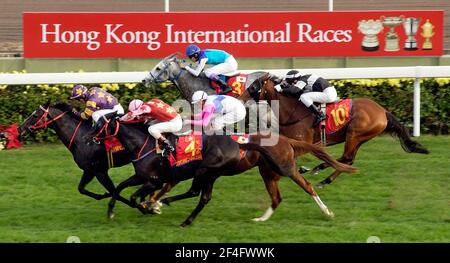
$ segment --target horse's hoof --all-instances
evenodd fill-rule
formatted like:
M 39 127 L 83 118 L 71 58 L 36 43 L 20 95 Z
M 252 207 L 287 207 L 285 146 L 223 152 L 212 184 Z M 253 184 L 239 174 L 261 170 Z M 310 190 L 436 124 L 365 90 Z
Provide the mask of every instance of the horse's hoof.
M 180 226 L 181 228 L 185 228 L 190 225 L 189 223 L 185 222 L 183 222 Z
M 318 183 L 316 186 L 316 188 L 323 189 L 325 186 L 325 184 L 323 183 Z
M 112 220 L 114 217 L 115 216 L 113 212 L 108 212 L 108 219 Z
M 314 169 L 310 171 L 310 174 L 313 175 L 318 175 L 320 171 L 320 169 Z
M 140 204 L 137 206 L 137 208 L 142 214 L 146 215 L 148 212 L 147 208 L 148 210 L 148 208 L 145 207 Z
M 310 168 L 303 166 L 302 165 L 298 171 L 301 175 L 302 174 L 306 173 L 311 170 Z
M 266 220 L 264 220 L 260 217 L 257 218 L 253 218 L 252 221 L 257 222 L 262 222 Z
M 162 210 L 161 212 L 160 208 L 153 208 L 150 210 L 152 214 L 158 214 L 158 215 L 162 214 Z

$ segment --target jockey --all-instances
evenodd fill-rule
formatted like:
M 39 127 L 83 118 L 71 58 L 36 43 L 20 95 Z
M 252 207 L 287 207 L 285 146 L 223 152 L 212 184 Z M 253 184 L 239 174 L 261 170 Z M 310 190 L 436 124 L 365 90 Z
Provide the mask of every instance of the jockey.
M 70 99 L 75 99 L 80 101 L 86 104 L 85 110 L 82 112 L 74 111 L 74 114 L 86 120 L 92 117 L 93 121 L 96 123 L 99 119 L 101 117 L 109 113 L 115 112 L 120 115 L 124 114 L 124 109 L 118 101 L 114 96 L 98 87 L 93 87 L 89 90 L 83 85 L 77 85 L 73 88 Z
M 187 65 L 183 67 L 193 75 L 197 77 L 201 73 L 207 63 L 208 64 L 215 65 L 204 70 L 205 75 L 210 79 L 215 81 L 219 86 L 221 90 L 220 94 L 225 94 L 233 90 L 231 88 L 223 79 L 219 78 L 219 74 L 224 74 L 236 71 L 238 67 L 238 64 L 234 57 L 228 53 L 222 50 L 213 49 L 209 49 L 201 50 L 198 46 L 191 44 L 186 49 L 186 55 L 194 62 L 198 62 L 197 67 L 194 69 Z
M 302 75 L 296 70 L 290 70 L 285 77 L 285 81 L 275 87 L 279 92 L 296 97 L 317 117 L 313 125 L 314 127 L 327 117 L 314 105 L 314 102 L 323 103 L 331 103 L 337 99 L 337 93 L 335 87 L 331 86 L 327 80 L 321 77 L 313 75 Z
M 228 124 L 233 124 L 242 120 L 246 118 L 246 110 L 244 105 L 237 99 L 233 97 L 225 95 L 207 95 L 207 93 L 203 91 L 196 91 L 192 97 L 192 104 L 200 103 L 200 105 L 202 112 L 194 116 L 194 119 L 195 120 L 186 120 L 185 123 L 191 123 L 195 125 L 201 125 L 204 127 L 211 125 L 211 129 L 215 131 L 222 130 Z M 196 120 L 195 118 L 200 118 Z
M 159 99 L 152 99 L 145 103 L 141 100 L 135 99 L 130 102 L 128 110 L 130 111 L 119 120 L 124 121 L 129 121 L 135 119 L 145 121 L 151 118 L 161 122 L 149 126 L 148 131 L 163 147 L 163 156 L 168 156 L 169 153 L 174 151 L 174 148 L 168 139 L 165 138 L 161 133 L 172 133 L 180 131 L 182 128 L 182 121 L 181 117 L 174 108 Z

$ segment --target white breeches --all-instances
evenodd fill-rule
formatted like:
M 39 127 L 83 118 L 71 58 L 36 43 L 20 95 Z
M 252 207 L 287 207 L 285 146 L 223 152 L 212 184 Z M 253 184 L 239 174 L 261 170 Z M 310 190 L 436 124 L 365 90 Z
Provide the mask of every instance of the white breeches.
M 115 112 L 118 114 L 122 115 L 124 114 L 124 110 L 121 104 L 117 104 L 111 109 L 104 109 L 96 111 L 92 114 L 92 120 L 93 118 L 94 122 L 98 122 L 99 119 L 103 116 L 109 113 Z
M 224 63 L 218 64 L 204 70 L 205 75 L 209 78 L 211 78 L 211 75 L 215 74 L 216 75 L 225 74 L 230 73 L 236 71 L 238 67 L 238 63 L 237 62 L 233 56 L 231 56 L 227 58 Z
M 236 123 L 246 118 L 246 110 L 244 105 L 240 103 L 235 105 L 235 107 L 232 111 L 222 114 L 220 114 L 214 117 L 211 121 L 211 126 L 212 130 L 221 130 L 227 125 Z
M 148 132 L 156 139 L 158 139 L 163 135 L 160 133 L 174 133 L 180 131 L 182 128 L 182 119 L 180 115 L 178 115 L 173 119 L 171 120 L 166 122 L 162 122 L 152 125 L 148 128 Z
M 310 92 L 302 94 L 300 97 L 301 102 L 306 106 L 309 107 L 315 102 L 322 103 L 329 103 L 334 102 L 337 98 L 337 94 L 336 89 L 332 86 L 327 88 L 321 92 Z

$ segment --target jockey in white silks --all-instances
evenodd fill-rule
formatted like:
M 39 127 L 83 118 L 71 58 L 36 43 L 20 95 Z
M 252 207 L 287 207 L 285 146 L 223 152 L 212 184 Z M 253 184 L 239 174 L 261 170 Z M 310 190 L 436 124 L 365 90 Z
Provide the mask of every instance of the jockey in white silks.
M 314 105 L 314 102 L 321 103 L 329 103 L 334 102 L 337 98 L 337 93 L 335 88 L 324 78 L 314 75 L 302 75 L 296 70 L 290 70 L 287 74 L 284 81 L 280 84 L 275 86 L 278 91 L 298 98 L 311 112 L 315 114 L 316 118 L 313 126 L 315 126 L 327 117 Z
M 203 91 L 196 91 L 192 97 L 192 104 L 200 103 L 201 113 L 194 115 L 194 120 L 186 120 L 185 123 L 191 123 L 195 125 L 200 125 L 204 127 L 210 127 L 214 131 L 222 130 L 226 125 L 233 124 L 245 119 L 246 115 L 246 110 L 244 105 L 237 99 L 233 97 L 225 95 L 207 95 L 207 93 Z

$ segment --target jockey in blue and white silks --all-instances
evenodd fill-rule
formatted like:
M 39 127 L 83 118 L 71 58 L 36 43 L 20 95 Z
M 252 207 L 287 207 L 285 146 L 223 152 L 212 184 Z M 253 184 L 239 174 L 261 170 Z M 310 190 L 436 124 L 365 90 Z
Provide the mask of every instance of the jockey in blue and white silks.
M 218 75 L 230 73 L 236 71 L 238 67 L 238 64 L 234 57 L 228 53 L 222 50 L 213 49 L 209 49 L 201 50 L 198 46 L 191 44 L 186 49 L 186 55 L 194 62 L 198 62 L 197 67 L 194 69 L 189 66 L 185 66 L 185 69 L 193 75 L 198 76 L 202 71 L 205 67 L 206 64 L 215 65 L 211 67 L 204 70 L 205 75 L 209 78 L 213 80 L 218 84 L 221 89 L 221 94 L 226 94 L 232 90 L 224 80 L 220 79 Z

